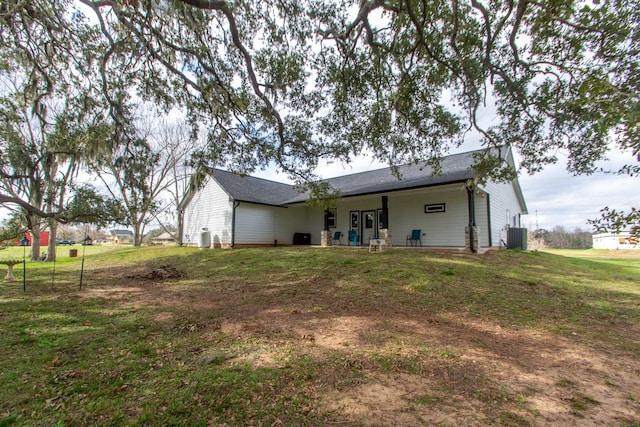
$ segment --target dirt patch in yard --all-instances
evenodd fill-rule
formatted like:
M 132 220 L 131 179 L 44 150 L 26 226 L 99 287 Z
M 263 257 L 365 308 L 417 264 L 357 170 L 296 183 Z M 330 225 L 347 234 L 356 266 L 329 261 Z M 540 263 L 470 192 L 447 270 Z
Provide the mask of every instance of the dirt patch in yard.
M 115 298 L 132 307 L 159 306 L 156 321 L 202 335 L 204 340 L 252 343 L 222 362 L 230 365 L 249 362 L 258 367 L 272 368 L 286 365 L 289 355 L 304 356 L 326 368 L 316 370 L 308 385 L 316 394 L 315 413 L 329 424 L 377 426 L 446 425 L 456 426 L 495 425 L 593 426 L 612 425 L 640 425 L 640 359 L 636 352 L 594 343 L 577 332 L 560 335 L 540 329 L 498 325 L 495 321 L 479 319 L 464 311 L 431 312 L 420 305 L 393 302 L 383 296 L 362 299 L 360 295 L 345 296 L 332 278 L 312 277 L 303 284 L 248 284 L 215 282 L 215 286 L 171 285 L 183 275 L 178 268 L 168 265 L 161 268 L 123 272 L 121 277 L 109 276 L 109 286 L 93 286 L 85 295 Z M 633 327 L 628 333 L 637 337 L 640 331 Z M 100 272 L 94 272 L 93 281 L 100 282 Z

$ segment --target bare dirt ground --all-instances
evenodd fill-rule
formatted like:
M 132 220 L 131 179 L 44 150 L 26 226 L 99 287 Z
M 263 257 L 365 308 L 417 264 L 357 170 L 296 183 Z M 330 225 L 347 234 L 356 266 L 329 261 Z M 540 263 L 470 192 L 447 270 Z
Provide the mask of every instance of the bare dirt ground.
M 133 306 L 159 306 L 158 322 L 189 322 L 203 334 L 222 333 L 235 339 L 264 343 L 228 362 L 249 361 L 257 366 L 276 367 L 283 363 L 282 352 L 283 347 L 318 358 L 339 353 L 343 371 L 328 370 L 313 381 L 317 400 L 315 409 L 330 414 L 327 422 L 336 425 L 397 426 L 432 425 L 463 426 L 488 425 L 581 426 L 640 426 L 640 361 L 636 353 L 599 348 L 576 334 L 564 338 L 545 332 L 512 328 L 505 329 L 493 323 L 458 314 L 435 315 L 418 308 L 400 312 L 391 304 L 361 304 L 336 299 L 313 286 L 273 290 L 273 297 L 264 292 L 257 298 L 253 287 L 223 286 L 209 292 L 200 287 L 196 291 L 183 287 L 174 289 L 162 281 L 180 273 L 169 268 L 165 272 L 133 271 L 116 285 L 91 289 L 87 295 L 121 299 L 122 303 Z M 189 306 L 189 314 L 179 311 Z M 629 334 L 640 334 L 639 330 L 630 330 Z M 385 360 L 379 363 L 374 354 Z

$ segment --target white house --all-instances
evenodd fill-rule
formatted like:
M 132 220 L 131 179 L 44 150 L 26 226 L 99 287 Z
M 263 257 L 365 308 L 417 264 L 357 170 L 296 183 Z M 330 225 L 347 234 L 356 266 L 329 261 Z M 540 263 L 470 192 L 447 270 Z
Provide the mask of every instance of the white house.
M 115 244 L 134 244 L 134 235 L 131 230 L 123 229 L 114 229 L 110 230 L 111 242 Z
M 227 247 L 292 244 L 330 245 L 336 232 L 341 232 L 343 237 L 332 244 L 367 244 L 369 238 L 386 239 L 388 245 L 396 246 L 415 245 L 426 247 L 466 248 L 476 252 L 480 248 L 498 247 L 506 243 L 508 227 L 520 227 L 522 215 L 527 214 L 527 208 L 517 179 L 507 183 L 489 183 L 473 191 L 466 184 L 475 176 L 472 168 L 474 151 L 445 157 L 442 161 L 442 174 L 432 175 L 432 168 L 421 165 L 407 165 L 398 167 L 402 179 L 396 178 L 389 168 L 347 175 L 326 180 L 329 185 L 339 191 L 341 198 L 334 213 L 306 205 L 308 195 L 297 192 L 292 185 L 246 176 L 241 176 L 218 169 L 212 169 L 203 187 L 187 195 L 181 204 L 183 219 L 183 244 L 209 246 L 208 236 L 213 247 Z M 515 167 L 511 152 L 506 149 L 503 155 L 511 165 Z M 408 240 L 413 230 L 419 230 L 420 241 Z M 357 238 L 349 241 L 350 233 Z
M 636 237 L 632 236 L 630 232 L 622 232 L 618 233 L 601 233 L 593 235 L 593 249 L 623 250 L 624 249 L 640 249 L 640 245 Z

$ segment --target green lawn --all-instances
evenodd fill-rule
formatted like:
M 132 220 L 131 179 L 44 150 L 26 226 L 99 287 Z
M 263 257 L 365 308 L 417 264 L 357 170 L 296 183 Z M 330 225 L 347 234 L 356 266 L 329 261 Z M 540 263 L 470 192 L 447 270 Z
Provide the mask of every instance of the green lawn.
M 624 381 L 615 375 L 640 370 L 640 253 L 584 251 L 525 252 L 498 251 L 479 256 L 445 251 L 391 250 L 377 255 L 355 248 L 273 248 L 200 251 L 194 248 L 78 246 L 79 257 L 70 258 L 67 247 L 61 248 L 54 272 L 53 263 L 27 262 L 26 293 L 22 289 L 22 265 L 16 266 L 17 283 L 0 283 L 0 383 L 0 425 L 461 425 L 554 425 L 583 419 L 612 421 L 610 425 L 640 425 L 640 384 L 634 379 Z M 576 361 L 617 360 L 610 368 L 589 371 L 563 361 L 574 353 Z M 556 350 L 560 368 L 531 380 L 541 358 L 553 359 Z M 0 250 L 0 259 L 22 258 L 22 247 Z M 78 288 L 84 250 L 83 288 Z M 601 395 L 589 385 L 592 380 L 601 385 Z M 548 402 L 553 402 L 561 411 L 550 412 Z

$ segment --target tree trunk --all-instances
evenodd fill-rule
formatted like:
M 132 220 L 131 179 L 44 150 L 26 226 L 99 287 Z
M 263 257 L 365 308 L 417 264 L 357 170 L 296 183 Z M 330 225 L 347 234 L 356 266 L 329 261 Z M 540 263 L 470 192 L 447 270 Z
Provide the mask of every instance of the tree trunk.
M 47 256 L 45 260 L 47 262 L 55 262 L 57 255 L 57 249 L 56 242 L 58 223 L 54 220 L 49 220 L 49 225 L 50 235 L 49 239 L 48 246 Z
M 33 226 L 30 231 L 32 240 L 31 241 L 31 261 L 40 261 L 40 249 L 41 251 L 40 241 L 41 229 L 39 224 Z
M 134 246 L 137 247 L 141 246 L 142 241 L 141 230 L 141 224 L 139 223 L 135 223 L 134 225 L 133 223 L 134 231 Z

